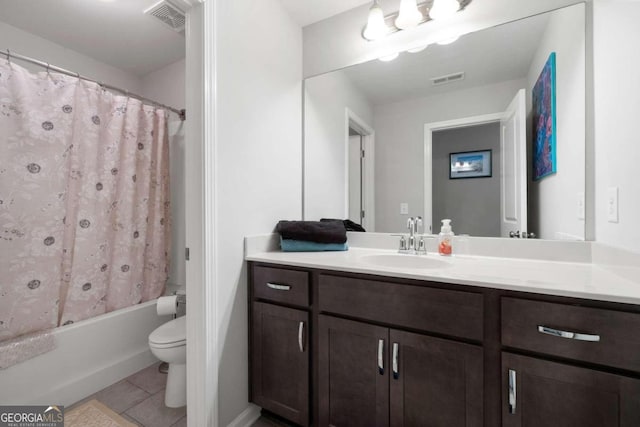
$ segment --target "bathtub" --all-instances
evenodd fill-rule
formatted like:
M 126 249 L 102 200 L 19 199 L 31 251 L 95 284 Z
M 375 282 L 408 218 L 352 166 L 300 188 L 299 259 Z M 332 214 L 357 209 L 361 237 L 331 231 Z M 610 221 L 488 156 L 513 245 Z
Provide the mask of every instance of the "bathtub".
M 156 300 L 147 302 L 55 329 L 54 334 L 57 346 L 54 350 L 0 371 L 0 405 L 23 404 L 58 405 L 70 405 L 156 362 L 148 347 L 148 335 L 158 326 L 171 319 L 170 316 L 157 316 L 156 311 Z

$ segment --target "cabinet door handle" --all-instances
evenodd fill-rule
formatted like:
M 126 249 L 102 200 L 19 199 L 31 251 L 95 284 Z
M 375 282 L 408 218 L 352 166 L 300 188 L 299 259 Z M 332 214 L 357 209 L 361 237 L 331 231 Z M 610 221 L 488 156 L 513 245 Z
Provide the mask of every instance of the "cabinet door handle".
M 377 356 L 378 362 L 378 370 L 380 375 L 384 375 L 384 340 L 380 339 L 378 343 L 378 352 Z
M 508 373 L 508 392 L 509 414 L 516 414 L 516 371 L 511 369 L 510 369 Z
M 600 336 L 598 335 L 577 333 L 568 331 L 565 331 L 548 327 L 539 324 L 538 328 L 538 332 L 554 336 L 568 339 L 572 339 L 581 341 L 596 342 L 600 342 Z
M 270 288 L 276 290 L 284 291 L 288 291 L 292 288 L 291 287 L 290 285 L 284 285 L 272 283 L 268 282 L 267 285 Z
M 393 343 L 393 347 L 392 354 L 393 352 L 392 361 L 392 366 L 393 376 L 394 380 L 399 378 L 398 359 L 398 355 L 399 347 L 398 343 Z
M 299 321 L 298 337 L 298 341 L 300 352 L 304 352 L 303 333 L 304 335 L 304 323 L 302 320 L 300 323 Z

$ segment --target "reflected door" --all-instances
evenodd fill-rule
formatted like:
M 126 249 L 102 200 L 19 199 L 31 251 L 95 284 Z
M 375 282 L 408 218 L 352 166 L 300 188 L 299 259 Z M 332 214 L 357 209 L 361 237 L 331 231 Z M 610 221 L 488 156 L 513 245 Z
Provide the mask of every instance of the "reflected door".
M 349 187 L 348 191 L 349 203 L 349 219 L 359 224 L 362 224 L 362 187 L 363 183 L 362 176 L 362 135 L 354 135 L 349 137 L 349 162 L 348 171 Z
M 506 237 L 527 235 L 527 182 L 526 151 L 526 95 L 524 89 L 520 89 L 508 107 L 501 122 L 501 146 L 502 160 L 501 183 L 501 236 Z

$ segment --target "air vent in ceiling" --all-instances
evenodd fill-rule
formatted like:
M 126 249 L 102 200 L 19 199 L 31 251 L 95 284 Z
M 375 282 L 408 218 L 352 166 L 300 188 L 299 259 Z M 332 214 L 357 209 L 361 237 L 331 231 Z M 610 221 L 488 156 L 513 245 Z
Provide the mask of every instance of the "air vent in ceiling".
M 465 76 L 465 72 L 457 72 L 459 73 L 455 73 L 447 75 L 431 78 L 430 79 L 432 83 L 434 86 L 446 84 L 464 80 Z
M 144 13 L 150 16 L 152 16 L 158 19 L 164 24 L 173 30 L 180 33 L 184 32 L 185 28 L 185 15 L 183 11 L 174 4 L 166 0 L 162 0 L 145 10 Z

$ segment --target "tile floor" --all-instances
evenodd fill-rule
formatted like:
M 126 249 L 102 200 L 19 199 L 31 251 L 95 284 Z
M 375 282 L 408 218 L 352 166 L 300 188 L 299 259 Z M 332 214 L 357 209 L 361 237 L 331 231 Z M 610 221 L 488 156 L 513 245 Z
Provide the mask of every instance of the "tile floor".
M 187 427 L 186 407 L 174 409 L 164 406 L 164 389 L 166 381 L 166 374 L 159 373 L 157 363 L 134 374 L 78 402 L 68 409 L 92 399 L 96 399 L 131 422 L 141 427 Z

